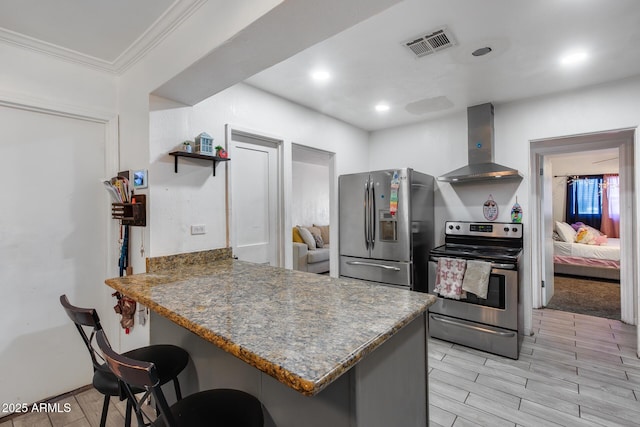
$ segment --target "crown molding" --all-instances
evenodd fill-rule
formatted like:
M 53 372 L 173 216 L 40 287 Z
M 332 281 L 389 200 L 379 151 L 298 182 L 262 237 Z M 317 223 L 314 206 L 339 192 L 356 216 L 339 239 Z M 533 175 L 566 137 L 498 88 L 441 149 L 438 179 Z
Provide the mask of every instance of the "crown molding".
M 188 18 L 204 4 L 208 0 L 178 0 L 169 8 L 136 40 L 114 61 L 113 66 L 116 73 L 120 74 L 125 71 L 137 62 L 182 24 Z
M 208 0 L 177 0 L 137 39 L 120 55 L 113 61 L 104 60 L 15 32 L 0 27 L 0 41 L 9 44 L 67 61 L 72 62 L 102 71 L 117 74 L 123 73 L 142 58 L 177 28 L 185 20 Z

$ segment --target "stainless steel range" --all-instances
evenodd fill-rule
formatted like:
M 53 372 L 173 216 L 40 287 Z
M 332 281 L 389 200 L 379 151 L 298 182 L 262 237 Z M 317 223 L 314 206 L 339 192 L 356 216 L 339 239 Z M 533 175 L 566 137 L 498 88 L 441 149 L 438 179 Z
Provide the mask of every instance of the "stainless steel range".
M 429 334 L 433 337 L 515 359 L 519 357 L 523 323 L 523 312 L 520 300 L 523 290 L 519 276 L 523 239 L 523 227 L 521 223 L 513 223 L 449 221 L 445 225 L 445 244 L 430 251 L 429 270 L 429 292 L 438 296 L 437 302 L 429 308 Z M 438 269 L 438 262 L 442 257 L 444 261 L 451 260 L 481 260 L 491 263 L 485 298 L 481 298 L 469 291 L 460 300 L 443 297 L 434 291 Z

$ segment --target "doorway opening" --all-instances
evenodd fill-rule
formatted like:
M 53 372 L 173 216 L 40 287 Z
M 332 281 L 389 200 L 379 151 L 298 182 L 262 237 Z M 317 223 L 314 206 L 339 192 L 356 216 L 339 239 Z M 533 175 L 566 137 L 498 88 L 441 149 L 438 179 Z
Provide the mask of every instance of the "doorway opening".
M 552 175 L 552 195 L 544 201 L 552 204 L 554 229 L 553 236 L 553 268 L 554 274 L 553 295 L 545 304 L 545 308 L 617 320 L 621 320 L 620 274 L 619 148 L 610 148 L 593 151 L 582 151 L 563 154 L 549 155 Z
M 335 190 L 332 185 L 334 173 L 334 153 L 298 144 L 292 144 L 292 164 L 291 223 L 294 228 L 293 257 L 293 269 L 303 271 L 324 274 L 330 274 L 332 261 L 330 221 L 332 209 L 332 201 Z M 314 239 L 314 242 L 308 242 L 304 239 L 296 238 L 296 231 L 304 237 L 305 231 L 300 232 L 300 228 L 306 229 Z
M 554 187 L 559 181 L 561 186 L 592 172 L 599 164 L 594 162 L 614 163 L 619 175 L 620 236 L 619 263 L 618 273 L 620 282 L 619 289 L 620 318 L 624 323 L 637 324 L 637 285 L 635 281 L 637 267 L 633 261 L 635 240 L 633 229 L 634 208 L 631 202 L 634 174 L 633 144 L 635 131 L 631 129 L 541 140 L 531 142 L 531 159 L 532 169 L 540 172 L 538 178 L 531 181 L 536 205 L 533 210 L 532 233 L 532 256 L 534 268 L 532 268 L 533 308 L 546 307 L 555 298 L 555 272 L 588 275 L 589 266 L 565 266 L 559 261 L 590 261 L 582 258 L 589 258 L 587 250 L 593 250 L 596 245 L 588 245 L 574 234 L 577 221 L 573 225 L 566 222 L 566 204 L 554 199 Z M 605 271 L 605 279 L 616 279 L 608 275 L 613 271 L 595 267 L 592 272 Z M 590 165 L 586 166 L 588 153 L 598 154 L 597 160 L 592 160 Z M 561 167 L 573 168 L 583 167 L 583 172 L 574 169 L 564 173 Z M 600 298 L 597 291 L 593 289 L 593 300 Z M 577 159 L 582 156 L 582 166 Z M 603 191 L 601 186 L 595 191 Z M 557 257 L 567 256 L 564 260 Z

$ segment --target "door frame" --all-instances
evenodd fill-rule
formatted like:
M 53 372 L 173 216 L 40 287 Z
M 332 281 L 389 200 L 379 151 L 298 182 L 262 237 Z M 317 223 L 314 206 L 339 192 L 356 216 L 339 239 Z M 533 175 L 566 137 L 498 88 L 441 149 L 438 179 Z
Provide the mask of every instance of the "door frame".
M 539 172 L 538 166 L 542 164 L 546 155 L 569 153 L 579 151 L 592 151 L 600 149 L 619 148 L 620 201 L 621 215 L 620 225 L 621 241 L 621 269 L 620 273 L 621 317 L 623 322 L 637 325 L 638 299 L 638 252 L 633 249 L 637 247 L 638 238 L 634 233 L 634 226 L 636 219 L 636 209 L 632 199 L 635 177 L 634 144 L 636 128 L 623 129 L 535 140 L 530 140 L 530 169 L 533 175 L 530 181 L 533 202 L 531 231 L 532 241 L 531 255 L 532 267 L 531 272 L 532 294 L 532 307 L 537 308 L 542 307 L 542 290 L 541 283 L 543 271 L 545 237 L 541 214 L 543 200 L 541 199 L 543 179 L 547 171 Z
M 233 218 L 231 210 L 232 205 L 231 182 L 232 179 L 228 169 L 233 158 L 233 153 L 231 149 L 231 143 L 235 135 L 241 136 L 247 140 L 241 142 L 252 144 L 258 146 L 275 146 L 277 152 L 276 156 L 277 168 L 277 194 L 276 209 L 277 215 L 275 235 L 276 235 L 276 265 L 279 267 L 284 267 L 284 237 L 285 223 L 283 166 L 284 162 L 284 138 L 256 130 L 230 124 L 225 124 L 225 149 L 229 154 L 230 162 L 225 162 L 225 181 L 226 236 L 226 246 L 231 248 L 235 247 L 235 241 L 236 237 L 233 233 Z M 246 141 L 251 139 L 251 143 Z

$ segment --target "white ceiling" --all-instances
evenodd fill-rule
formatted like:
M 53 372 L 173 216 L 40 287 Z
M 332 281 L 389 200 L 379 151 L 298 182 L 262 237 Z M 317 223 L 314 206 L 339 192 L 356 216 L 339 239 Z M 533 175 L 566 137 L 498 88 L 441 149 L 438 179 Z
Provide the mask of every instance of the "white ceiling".
M 42 52 L 111 72 L 122 72 L 166 35 L 171 28 L 206 0 L 110 0 L 106 1 L 90 0 L 1 0 L 0 5 L 0 41 Z
M 462 110 L 471 105 L 487 102 L 500 103 L 598 84 L 640 74 L 640 0 L 404 0 L 398 4 L 248 79 L 249 84 L 368 130 L 375 130 L 419 121 Z M 0 41 L 26 46 L 117 73 L 122 71 L 162 38 L 167 31 L 206 0 L 111 0 L 107 2 L 83 0 L 1 0 L 0 5 Z M 417 60 L 401 43 L 445 25 L 456 39 L 456 46 Z M 581 66 L 561 67 L 559 56 L 574 49 L 585 49 L 590 56 Z M 313 84 L 308 75 L 312 68 L 321 66 L 329 70 L 333 77 L 322 85 Z M 374 111 L 373 105 L 382 100 L 392 107 L 384 115 Z M 494 51 L 483 57 L 473 57 L 470 52 L 486 45 Z
M 594 173 L 617 173 L 619 170 L 619 151 L 616 147 L 612 149 L 605 149 L 593 151 L 578 152 L 565 154 L 553 155 L 549 156 L 551 162 L 554 175 L 563 175 L 567 174 L 572 175 L 576 174 L 578 175 Z
M 592 85 L 640 74 L 640 1 L 636 0 L 406 0 L 376 16 L 250 78 L 248 83 L 368 130 L 375 130 L 422 120 L 485 102 L 499 103 Z M 452 32 L 458 44 L 451 48 L 417 59 L 401 43 L 444 25 Z M 564 68 L 559 65 L 559 56 L 573 49 L 586 49 L 591 57 L 581 66 Z M 314 85 L 307 76 L 312 67 L 326 67 L 334 76 L 325 86 Z M 439 97 L 446 97 L 452 106 L 436 112 L 427 112 L 429 106 L 438 107 Z M 471 55 L 472 50 L 488 45 L 495 50 L 486 56 L 476 58 Z M 423 100 L 424 104 L 420 114 L 409 113 L 405 108 L 409 104 Z M 380 101 L 386 101 L 392 109 L 384 114 L 375 113 L 373 106 Z

